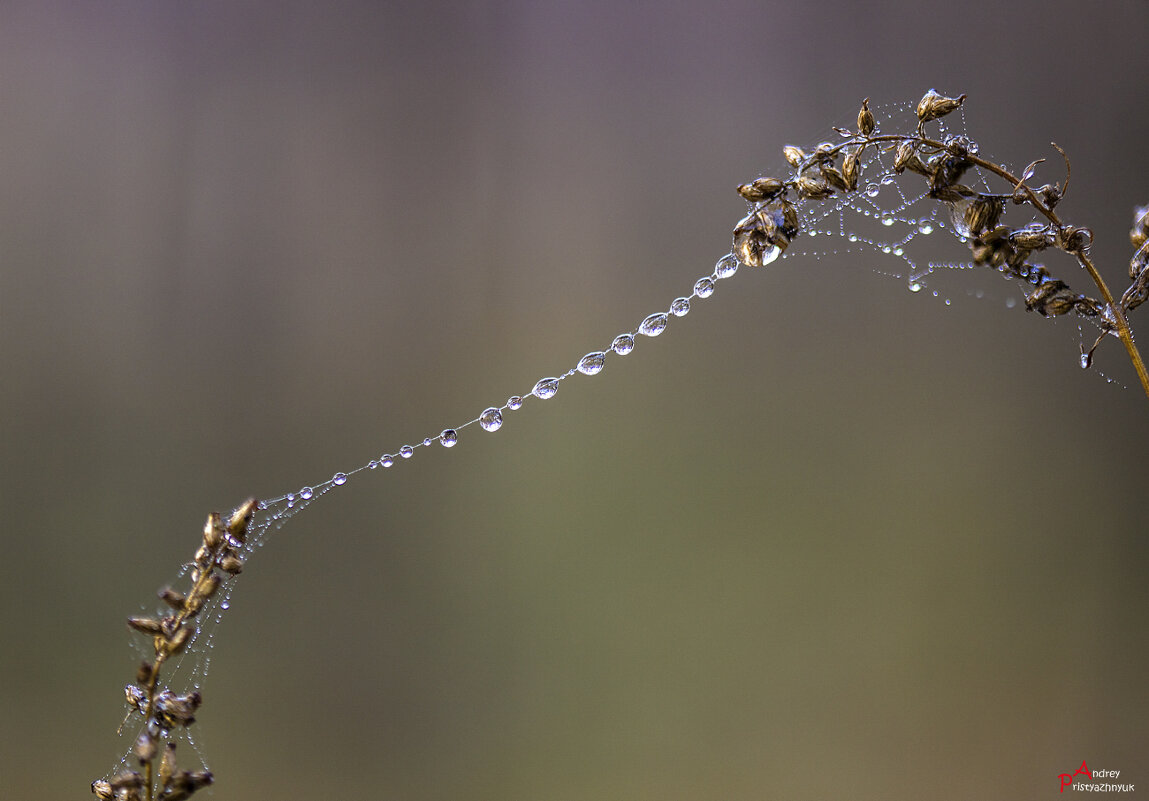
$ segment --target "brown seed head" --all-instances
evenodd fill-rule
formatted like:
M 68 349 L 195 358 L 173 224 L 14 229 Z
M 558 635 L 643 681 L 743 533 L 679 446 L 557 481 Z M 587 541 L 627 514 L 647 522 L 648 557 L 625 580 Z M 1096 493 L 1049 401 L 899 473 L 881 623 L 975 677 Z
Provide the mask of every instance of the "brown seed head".
M 824 179 L 811 177 L 810 175 L 802 175 L 796 180 L 795 187 L 800 196 L 809 199 L 822 199 L 828 197 L 833 193 L 833 189 Z
M 203 537 L 204 545 L 210 549 L 216 548 L 223 541 L 224 532 L 219 512 L 212 512 L 208 516 L 204 526 Z
M 255 498 L 249 498 L 233 511 L 227 524 L 227 530 L 230 535 L 239 542 L 243 542 L 258 502 Z
M 1149 205 L 1142 207 L 1136 207 L 1134 211 L 1134 218 L 1133 225 L 1130 231 L 1130 238 L 1132 245 L 1136 248 L 1141 248 L 1149 239 Z
M 947 115 L 961 106 L 966 96 L 964 94 L 956 98 L 946 97 L 932 89 L 922 97 L 917 106 L 916 112 L 920 123 L 931 121 Z
M 1059 237 L 1062 243 L 1062 247 L 1069 253 L 1079 253 L 1087 249 L 1092 244 L 1093 234 L 1091 229 L 1084 227 L 1070 226 L 1066 226 L 1059 231 Z
M 857 151 L 848 152 L 843 160 L 842 173 L 846 182 L 846 189 L 851 192 L 857 188 L 861 170 L 860 158 Z
M 783 149 L 783 153 L 784 157 L 791 167 L 797 169 L 805 158 L 806 154 L 802 149 L 792 145 L 786 145 Z
M 830 186 L 841 191 L 849 191 L 851 188 L 843 172 L 831 165 L 823 164 L 820 168 L 821 175 Z
M 112 801 L 114 798 L 114 791 L 110 783 L 104 779 L 92 782 L 91 788 L 93 793 L 102 801 Z
M 1000 197 L 981 195 L 972 201 L 966 209 L 964 215 L 964 222 L 974 237 L 987 230 L 996 226 L 1003 210 L 1003 203 Z
M 130 627 L 145 634 L 158 635 L 162 633 L 162 629 L 161 622 L 155 618 L 145 617 L 128 617 L 127 622 Z
M 1045 249 L 1054 243 L 1054 236 L 1049 226 L 1038 223 L 1032 223 L 1013 232 L 1010 236 L 1011 242 L 1018 247 L 1033 250 Z
M 785 186 L 780 179 L 769 177 L 762 177 L 748 184 L 742 184 L 736 189 L 744 199 L 753 202 L 758 202 L 771 198 L 784 190 Z
M 859 131 L 865 136 L 871 135 L 874 131 L 876 127 L 875 117 L 868 107 L 869 98 L 865 98 L 863 102 L 857 118 L 857 123 Z

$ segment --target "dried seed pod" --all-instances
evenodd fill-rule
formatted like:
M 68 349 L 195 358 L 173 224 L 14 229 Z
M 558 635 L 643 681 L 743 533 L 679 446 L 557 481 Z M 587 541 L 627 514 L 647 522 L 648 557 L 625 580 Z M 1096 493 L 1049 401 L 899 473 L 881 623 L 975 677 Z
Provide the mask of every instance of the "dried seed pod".
M 784 229 L 788 225 L 786 204 L 782 203 L 768 208 L 760 209 L 741 220 L 734 230 L 734 240 L 733 253 L 740 262 L 750 267 L 760 267 L 771 262 L 788 246 L 791 237 L 786 234 Z
M 818 178 L 814 178 L 808 175 L 802 175 L 796 180 L 795 187 L 800 196 L 809 199 L 822 199 L 828 197 L 833 194 L 833 189 L 825 180 Z
M 166 650 L 169 654 L 175 654 L 180 652 L 188 643 L 190 639 L 192 631 L 191 626 L 185 625 L 177 630 L 168 640 L 163 643 Z M 157 652 L 161 649 L 157 646 Z
M 1026 297 L 1026 308 L 1030 311 L 1036 311 L 1046 317 L 1062 315 L 1072 310 L 1077 301 L 1084 297 L 1069 289 L 1065 283 L 1059 280 L 1046 280 Z
M 176 748 L 176 743 L 172 742 L 168 742 L 164 750 L 158 773 L 159 783 L 163 786 L 167 786 L 171 781 L 177 769 L 175 752 Z
M 242 543 L 245 539 L 247 531 L 258 503 L 255 498 L 249 498 L 233 511 L 227 524 L 227 531 L 233 538 Z
M 1080 253 L 1086 249 L 1091 245 L 1093 238 L 1092 230 L 1086 227 L 1066 226 L 1058 232 L 1062 248 L 1070 253 Z
M 1130 238 L 1132 245 L 1136 248 L 1141 248 L 1149 239 L 1149 205 L 1142 207 L 1135 207 L 1133 224 L 1130 233 Z
M 857 118 L 857 123 L 859 131 L 865 136 L 870 136 L 874 131 L 876 127 L 875 117 L 868 107 L 869 98 L 863 99 L 863 102 Z
M 787 162 L 795 169 L 799 168 L 806 155 L 802 149 L 792 145 L 786 145 L 783 149 L 783 155 Z
M 1050 226 L 1037 223 L 1032 223 L 1013 232 L 1010 236 L 1010 241 L 1018 247 L 1033 250 L 1039 250 L 1044 249 L 1054 244 L 1054 235 Z
M 208 516 L 204 526 L 203 537 L 203 543 L 210 549 L 216 548 L 222 541 L 225 533 L 221 522 L 221 518 L 219 512 L 212 512 Z
M 820 166 L 821 175 L 830 186 L 841 191 L 849 191 L 851 187 L 843 173 L 833 166 L 824 164 Z
M 161 622 L 155 618 L 145 617 L 128 617 L 127 622 L 130 627 L 145 634 L 158 635 L 162 633 L 162 629 Z
M 155 719 L 163 729 L 170 729 L 177 725 L 187 726 L 194 722 L 194 714 L 202 702 L 202 698 L 198 692 L 194 692 L 183 695 L 177 695 L 166 689 L 157 695 L 155 703 Z
M 931 89 L 921 98 L 916 109 L 918 120 L 922 123 L 937 119 L 946 115 L 960 107 L 967 95 L 963 94 L 956 98 L 946 97 Z
M 128 705 L 137 710 L 144 711 L 147 705 L 147 696 L 144 690 L 137 686 L 129 684 L 125 686 L 125 695 Z
M 861 170 L 860 157 L 858 151 L 851 151 L 844 156 L 842 171 L 846 184 L 847 191 L 852 191 L 857 188 Z
M 947 202 L 952 204 L 961 202 L 975 194 L 969 187 L 961 184 L 957 184 L 949 186 L 941 187 L 935 190 L 931 190 L 930 196 L 942 201 Z
M 92 791 L 100 801 L 113 801 L 115 793 L 110 783 L 106 780 L 100 780 L 93 781 L 91 787 Z
M 759 178 L 748 184 L 742 184 L 736 189 L 744 199 L 753 202 L 758 202 L 766 200 L 782 192 L 785 188 L 785 183 L 776 178 L 768 177 Z
M 110 779 L 108 783 L 113 791 L 117 791 L 131 789 L 138 789 L 143 787 L 143 779 L 142 775 L 135 771 L 129 770 L 125 770 Z
M 1149 296 L 1149 270 L 1143 270 L 1123 294 L 1120 303 L 1123 310 L 1127 312 L 1134 309 L 1143 303 Z
M 141 764 L 150 762 L 154 759 L 157 749 L 156 739 L 146 729 L 141 732 L 134 745 L 133 752 Z
M 238 575 L 242 570 L 244 565 L 243 560 L 233 552 L 225 554 L 220 560 L 219 565 L 220 569 L 232 575 Z
M 1007 239 L 1013 231 L 1008 225 L 1000 225 L 990 230 L 984 232 L 977 238 L 981 243 L 994 245 Z
M 1064 195 L 1064 190 L 1056 185 L 1050 184 L 1045 184 L 1035 192 L 1047 208 L 1051 210 L 1056 207 Z
M 213 549 L 204 544 L 199 547 L 195 553 L 193 558 L 196 566 L 201 569 L 205 569 L 209 567 L 212 561 L 213 555 Z
M 1149 265 L 1149 240 L 1142 245 L 1130 260 L 1129 269 L 1129 277 L 1134 280 L 1143 273 Z
M 964 215 L 964 221 L 971 234 L 976 236 L 984 231 L 997 225 L 998 220 L 1003 210 L 1003 203 L 1000 197 L 980 195 L 967 206 Z
M 898 146 L 895 154 L 894 169 L 896 173 L 901 174 L 906 169 L 911 158 L 917 156 L 914 142 L 908 139 L 901 142 Z
M 153 674 L 154 669 L 153 664 L 146 660 L 142 660 L 137 669 L 136 679 L 139 684 L 144 685 L 148 684 Z
M 182 593 L 175 590 L 167 586 L 159 592 L 159 598 L 165 603 L 174 609 L 182 611 L 186 602 L 186 596 Z

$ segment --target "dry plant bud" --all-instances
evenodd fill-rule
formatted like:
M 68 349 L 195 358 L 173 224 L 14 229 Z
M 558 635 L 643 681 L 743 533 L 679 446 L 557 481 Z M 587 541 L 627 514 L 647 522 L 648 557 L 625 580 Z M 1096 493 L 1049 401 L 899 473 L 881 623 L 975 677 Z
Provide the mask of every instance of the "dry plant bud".
M 800 196 L 806 198 L 814 200 L 823 199 L 830 196 L 833 192 L 832 187 L 824 180 L 806 175 L 802 175 L 796 180 L 795 187 Z
M 918 119 L 920 123 L 931 121 L 942 117 L 957 109 L 964 101 L 966 94 L 955 98 L 946 97 L 931 89 L 920 99 L 916 110 Z
M 1130 241 L 1135 248 L 1142 248 L 1149 240 L 1149 205 L 1142 207 L 1136 207 L 1134 211 L 1134 220 L 1133 225 L 1130 231 Z
M 1037 223 L 1032 223 L 1013 232 L 1010 236 L 1011 242 L 1018 247 L 1030 250 L 1041 250 L 1054 245 L 1055 237 L 1050 226 Z
M 176 631 L 164 644 L 166 651 L 170 654 L 176 654 L 183 650 L 189 642 L 192 631 L 190 627 L 185 625 Z M 159 644 L 157 645 L 157 654 L 160 650 Z
M 234 553 L 227 553 L 220 559 L 219 564 L 220 569 L 232 575 L 237 575 L 242 571 L 244 562 L 239 556 Z
M 843 191 L 849 191 L 851 188 L 844 174 L 835 167 L 831 165 L 821 165 L 820 171 L 827 184 L 836 189 Z
M 138 789 L 143 787 L 143 776 L 136 771 L 126 770 L 113 777 L 108 783 L 113 791 L 118 791 L 128 789 Z
M 97 780 L 92 783 L 91 787 L 92 791 L 100 801 L 113 801 L 114 797 L 114 791 L 110 783 L 105 780 Z
M 222 541 L 224 536 L 224 532 L 219 512 L 213 512 L 209 514 L 205 523 L 203 535 L 203 542 L 206 547 L 210 549 L 216 548 Z
M 168 742 L 164 750 L 159 769 L 159 780 L 161 785 L 165 786 L 169 784 L 177 769 L 176 756 L 175 757 L 176 745 L 174 742 Z
M 753 202 L 763 201 L 773 197 L 784 190 L 785 185 L 780 179 L 769 177 L 757 178 L 752 183 L 739 185 L 737 190 L 744 199 Z
M 980 195 L 971 202 L 965 211 L 964 220 L 972 235 L 976 236 L 990 228 L 996 226 L 1003 210 L 1003 203 L 1000 197 Z
M 857 123 L 859 131 L 865 136 L 870 136 L 874 131 L 876 127 L 875 117 L 868 107 L 869 97 L 862 101 L 862 106 L 858 114 Z
M 1047 280 L 1026 297 L 1026 309 L 1032 311 L 1036 311 L 1047 317 L 1062 315 L 1072 310 L 1074 306 L 1082 296 L 1072 291 L 1062 280 Z
M 806 155 L 802 149 L 792 145 L 786 145 L 783 149 L 783 155 L 787 162 L 795 169 L 799 168 Z
M 139 736 L 136 741 L 133 751 L 138 760 L 142 763 L 147 763 L 153 760 L 157 751 L 157 746 L 155 738 L 145 729 Z
M 140 711 L 146 710 L 147 702 L 147 696 L 142 688 L 130 684 L 125 686 L 124 690 L 126 699 L 129 706 Z
M 1091 229 L 1083 227 L 1071 226 L 1067 226 L 1059 231 L 1059 235 L 1063 249 L 1070 253 L 1080 253 L 1086 249 L 1091 245 L 1093 237 Z
M 169 729 L 177 725 L 187 726 L 194 722 L 194 714 L 203 701 L 198 691 L 183 695 L 176 695 L 169 690 L 165 690 L 157 695 L 155 705 L 155 718 L 162 728 Z
M 1065 194 L 1062 188 L 1052 184 L 1045 184 L 1039 188 L 1036 192 L 1038 196 L 1046 207 L 1051 210 L 1056 207 Z
M 238 507 L 232 514 L 227 525 L 227 532 L 238 542 L 244 542 L 246 534 L 258 502 L 255 498 L 249 498 Z
M 142 660 L 137 669 L 136 679 L 139 684 L 144 685 L 148 684 L 153 674 L 154 669 L 152 663 L 145 660 Z
M 846 182 L 846 187 L 847 191 L 852 191 L 857 188 L 861 170 L 860 157 L 858 151 L 852 151 L 847 153 L 843 161 L 842 173 Z
M 208 568 L 212 562 L 213 554 L 213 549 L 204 544 L 197 549 L 193 558 L 196 566 L 202 570 Z
M 162 634 L 162 627 L 160 621 L 154 618 L 144 617 L 129 617 L 127 620 L 129 626 L 134 629 L 145 634 L 156 635 Z
M 166 604 L 174 609 L 182 611 L 186 602 L 186 596 L 183 594 L 167 586 L 159 592 L 159 598 Z

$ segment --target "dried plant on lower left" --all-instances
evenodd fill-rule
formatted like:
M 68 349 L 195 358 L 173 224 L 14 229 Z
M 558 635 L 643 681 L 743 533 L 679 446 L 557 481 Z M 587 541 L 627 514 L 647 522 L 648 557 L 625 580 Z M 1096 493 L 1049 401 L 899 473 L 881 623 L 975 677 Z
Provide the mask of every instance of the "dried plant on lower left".
M 130 617 L 127 622 L 130 628 L 152 638 L 154 657 L 141 661 L 134 682 L 125 688 L 130 717 L 140 713 L 144 722 L 132 749 L 132 756 L 139 764 L 140 770 L 128 769 L 92 783 L 92 793 L 106 801 L 182 801 L 213 782 L 213 775 L 207 770 L 179 770 L 175 758 L 176 743 L 169 739 L 172 730 L 192 724 L 203 699 L 198 692 L 179 694 L 164 686 L 161 680 L 163 666 L 168 659 L 181 653 L 191 642 L 195 628 L 194 620 L 225 580 L 225 576 L 238 574 L 243 568 L 241 553 L 257 503 L 252 497 L 235 509 L 225 522 L 217 511 L 209 515 L 190 572 L 191 588 L 185 593 L 166 586 L 158 596 L 172 611 L 166 615 L 155 617 Z

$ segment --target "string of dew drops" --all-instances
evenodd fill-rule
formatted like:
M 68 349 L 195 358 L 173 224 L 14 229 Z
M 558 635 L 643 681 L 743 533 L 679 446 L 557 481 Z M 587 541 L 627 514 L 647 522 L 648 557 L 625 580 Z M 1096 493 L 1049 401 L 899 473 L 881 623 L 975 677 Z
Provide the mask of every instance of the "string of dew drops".
M 529 400 L 548 400 L 556 395 L 561 383 L 577 374 L 594 377 L 604 369 L 608 357 L 624 357 L 634 350 L 639 337 L 657 337 L 666 330 L 672 318 L 684 317 L 691 309 L 692 300 L 709 298 L 714 292 L 719 281 L 733 277 L 741 265 L 731 252 L 717 260 L 711 273 L 696 280 L 690 295 L 676 298 L 666 311 L 653 313 L 645 317 L 634 330 L 618 334 L 605 349 L 588 352 L 571 368 L 559 375 L 541 378 L 524 395 L 511 395 L 503 405 L 487 407 L 476 417 L 462 424 L 386 453 L 352 470 L 338 472 L 326 481 L 259 502 L 258 509 L 270 514 L 269 523 L 287 517 L 323 494 L 348 482 L 351 477 L 361 472 L 389 468 L 410 459 L 419 448 L 428 448 L 437 443 L 444 448 L 452 448 L 458 443 L 460 432 L 477 424 L 483 431 L 492 433 L 500 430 L 504 423 L 504 413 L 518 411 Z M 776 247 L 762 255 L 762 265 L 770 264 L 782 254 L 782 250 Z

